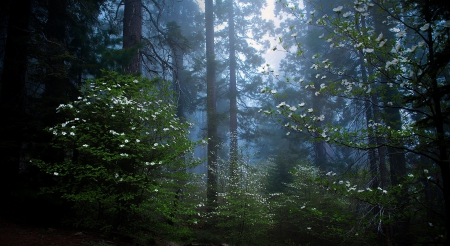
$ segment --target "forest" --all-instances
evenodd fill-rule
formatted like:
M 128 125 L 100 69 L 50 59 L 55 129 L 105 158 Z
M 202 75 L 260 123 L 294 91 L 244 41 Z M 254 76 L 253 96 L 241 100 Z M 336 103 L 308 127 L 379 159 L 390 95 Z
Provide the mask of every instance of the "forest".
M 83 0 L 9 0 L 0 5 L 0 159 L 0 219 L 17 223 L 95 231 L 129 245 L 231 245 L 235 246 L 320 245 L 449 245 L 450 228 L 450 4 L 438 0 Z

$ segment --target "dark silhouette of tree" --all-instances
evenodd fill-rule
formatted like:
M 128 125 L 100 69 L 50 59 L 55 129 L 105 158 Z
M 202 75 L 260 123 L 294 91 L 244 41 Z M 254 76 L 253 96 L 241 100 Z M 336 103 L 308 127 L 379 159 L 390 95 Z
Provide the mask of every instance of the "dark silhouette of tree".
M 215 86 L 216 78 L 216 67 L 214 47 L 214 17 L 213 12 L 214 8 L 212 0 L 205 0 L 205 18 L 206 40 L 207 76 L 206 74 L 207 84 L 207 135 L 208 139 L 207 146 L 207 165 L 208 169 L 207 186 L 207 205 L 210 212 L 215 206 L 217 202 L 217 149 L 218 145 L 217 126 L 216 99 L 216 90 Z
M 128 73 L 133 74 L 137 74 L 141 72 L 141 63 L 140 59 L 139 50 L 142 34 L 142 0 L 125 0 L 124 3 L 123 31 L 123 49 L 127 50 L 127 49 L 131 50 L 132 54 L 129 63 L 125 69 Z
M 230 126 L 229 130 L 230 138 L 230 172 L 232 183 L 234 179 L 234 175 L 237 170 L 238 146 L 238 133 L 237 110 L 237 99 L 236 76 L 236 50 L 235 45 L 234 10 L 234 0 L 229 0 L 228 11 L 228 23 L 229 59 L 229 70 L 230 74 L 229 85 L 230 109 Z
M 21 159 L 21 146 L 23 138 L 24 114 L 24 107 L 26 91 L 25 85 L 28 60 L 28 50 L 30 38 L 29 23 L 31 12 L 31 0 L 25 0 L 21 1 L 9 1 L 9 5 L 7 35 L 1 73 L 1 84 L 0 107 L 2 118 L 0 125 L 0 161 L 2 168 L 0 176 L 0 189 L 5 201 L 10 198 L 7 196 L 14 190 L 19 172 L 19 167 Z

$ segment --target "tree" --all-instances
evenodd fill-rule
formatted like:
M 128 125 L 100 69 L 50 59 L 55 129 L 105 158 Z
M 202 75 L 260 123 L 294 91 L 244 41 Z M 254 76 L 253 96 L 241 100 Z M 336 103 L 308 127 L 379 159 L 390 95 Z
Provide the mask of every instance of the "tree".
M 158 85 L 161 81 L 129 76 L 108 72 L 101 78 L 89 81 L 82 89 L 80 97 L 72 102 L 60 105 L 55 111 L 65 116 L 64 120 L 47 129 L 54 137 L 49 144 L 65 157 L 51 163 L 37 158 L 31 161 L 47 174 L 53 176 L 55 185 L 41 187 L 43 193 L 56 193 L 73 205 L 76 216 L 68 218 L 74 225 L 100 229 L 107 231 L 116 230 L 123 234 L 138 235 L 149 230 L 158 235 L 169 234 L 182 236 L 183 230 L 168 230 L 167 221 L 176 222 L 193 213 L 193 208 L 189 202 L 178 204 L 177 197 L 178 182 L 189 180 L 190 175 L 184 170 L 197 164 L 190 154 L 195 144 L 187 138 L 189 123 L 182 123 L 176 116 L 176 106 L 172 102 L 173 97 L 167 85 Z M 185 191 L 188 195 L 191 187 L 185 184 Z
M 236 59 L 235 40 L 234 17 L 234 0 L 229 0 L 228 13 L 228 26 L 229 32 L 228 36 L 229 42 L 229 68 L 230 78 L 229 83 L 230 105 L 230 131 L 229 129 L 230 137 L 230 173 L 232 177 L 234 173 L 237 169 L 238 145 L 238 134 L 237 127 L 238 129 L 237 116 L 237 104 L 236 71 Z
M 137 74 L 141 72 L 141 61 L 139 51 L 141 41 L 142 33 L 142 0 L 125 0 L 124 4 L 123 31 L 123 49 L 127 50 L 127 49 L 131 50 L 132 55 L 130 58 L 129 63 L 125 69 L 128 73 L 133 74 Z
M 438 209 L 433 212 L 449 215 L 450 211 L 448 181 L 450 177 L 448 161 L 450 151 L 448 147 L 448 109 L 449 85 L 447 80 L 449 63 L 448 22 L 444 16 L 448 11 L 448 7 L 435 3 L 429 5 L 421 2 L 411 1 L 388 2 L 382 1 L 358 1 L 352 4 L 345 4 L 331 7 L 334 13 L 321 16 L 318 12 L 306 22 L 322 28 L 326 34 L 320 36 L 332 49 L 345 51 L 350 55 L 363 56 L 362 61 L 352 69 L 338 65 L 331 57 L 327 61 L 320 53 L 316 58 L 320 59 L 312 64 L 317 70 L 337 77 L 329 80 L 325 80 L 320 88 L 312 87 L 313 92 L 346 99 L 352 102 L 362 102 L 369 101 L 374 110 L 372 118 L 359 117 L 360 125 L 353 129 L 346 126 L 330 125 L 324 126 L 317 123 L 325 118 L 320 109 L 308 106 L 300 109 L 284 104 L 280 113 L 286 116 L 291 115 L 290 120 L 298 131 L 304 131 L 323 140 L 361 150 L 367 150 L 387 148 L 390 167 L 390 187 L 387 180 L 381 183 L 385 189 L 395 191 L 399 184 L 413 186 L 407 180 L 422 171 L 410 163 L 409 170 L 405 168 L 404 152 L 411 156 L 423 156 L 433 161 L 438 169 L 437 174 L 443 181 L 429 181 L 442 189 L 442 210 Z M 388 213 L 400 220 L 411 219 L 405 209 L 393 209 L 414 206 L 427 210 L 412 199 L 412 195 L 403 188 L 394 195 L 396 204 Z M 435 233 L 445 238 L 449 233 L 450 218 L 446 216 L 441 220 L 436 217 L 435 223 L 441 225 L 435 227 Z M 383 29 L 393 33 L 392 37 L 380 31 L 377 25 L 388 26 Z M 315 85 L 316 79 L 307 80 L 305 87 Z M 298 44 L 296 52 L 301 58 L 304 51 Z M 388 239 L 399 239 L 391 235 L 387 226 Z M 301 12 L 294 9 L 301 19 L 305 15 Z M 362 71 L 366 71 L 367 80 L 363 80 Z M 373 142 L 371 138 L 384 140 Z M 381 178 L 388 178 L 385 174 L 380 174 Z M 379 9 L 376 14 L 370 9 Z M 384 158 L 380 151 L 379 158 Z M 392 225 L 396 223 L 385 221 Z M 446 233 L 440 234 L 445 229 Z
M 207 82 L 207 135 L 208 139 L 207 148 L 208 157 L 207 164 L 208 168 L 207 187 L 207 206 L 211 212 L 217 202 L 217 179 L 216 175 L 217 171 L 217 151 L 218 143 L 217 131 L 216 98 L 215 84 L 216 76 L 214 44 L 214 27 L 213 4 L 213 0 L 205 0 L 205 17 L 206 39 L 207 76 L 206 74 Z
M 26 76 L 28 60 L 28 50 L 30 38 L 29 28 L 29 24 L 31 12 L 31 0 L 23 1 L 10 1 L 9 10 L 9 18 L 7 30 L 7 36 L 1 74 L 1 88 L 0 105 L 1 113 L 5 118 L 2 119 L 0 124 L 1 154 L 2 171 L 0 185 L 3 194 L 9 199 L 8 195 L 13 189 L 17 180 L 21 156 L 21 148 L 24 120 L 24 108 L 26 89 Z

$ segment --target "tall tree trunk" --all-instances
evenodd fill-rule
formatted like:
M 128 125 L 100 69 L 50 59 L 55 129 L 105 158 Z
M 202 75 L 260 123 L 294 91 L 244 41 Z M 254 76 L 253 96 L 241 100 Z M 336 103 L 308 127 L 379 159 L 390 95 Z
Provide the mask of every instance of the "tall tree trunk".
M 49 0 L 48 7 L 48 19 L 45 28 L 45 35 L 48 40 L 46 44 L 47 50 L 47 64 L 49 65 L 45 80 L 45 90 L 43 96 L 46 111 L 44 116 L 45 125 L 48 126 L 54 125 L 56 120 L 55 113 L 56 108 L 59 104 L 67 102 L 70 83 L 67 75 L 68 69 L 66 66 L 64 57 L 67 53 L 66 46 L 66 36 L 67 0 Z
M 206 40 L 207 75 L 206 77 L 207 81 L 207 134 L 208 140 L 207 147 L 208 151 L 207 162 L 208 169 L 207 186 L 207 205 L 208 211 L 212 211 L 216 207 L 217 201 L 217 147 L 218 143 L 217 128 L 216 99 L 215 83 L 216 75 L 216 69 L 214 47 L 214 27 L 213 4 L 213 0 L 205 0 L 205 18 Z
M 180 119 L 184 117 L 183 101 L 183 93 L 180 81 L 180 77 L 183 69 L 183 52 L 179 46 L 175 45 L 172 49 L 173 59 L 172 57 L 172 62 L 174 66 L 173 79 L 172 85 L 175 93 L 176 98 L 175 102 L 177 103 L 177 115 Z
M 370 186 L 373 190 L 379 187 L 378 168 L 376 158 L 376 148 L 375 150 L 376 142 L 375 137 L 369 133 L 367 137 L 368 137 L 368 143 L 370 147 L 368 151 L 369 169 L 372 178 L 371 181 Z M 374 118 L 373 112 L 373 108 L 371 104 L 371 96 L 367 96 L 364 107 L 365 109 L 366 126 L 368 130 L 373 129 L 371 122 Z M 366 68 L 364 64 L 364 59 L 361 53 L 359 59 L 359 63 L 361 67 L 361 71 L 362 81 L 367 81 L 368 77 L 367 72 L 371 73 L 372 72 L 370 68 Z M 375 211 L 376 214 L 379 211 Z
M 25 87 L 27 64 L 27 49 L 30 38 L 28 29 L 31 10 L 31 0 L 17 0 L 10 1 L 9 16 L 5 51 L 1 76 L 1 84 L 0 107 L 2 118 L 0 121 L 0 146 L 1 150 L 0 159 L 1 166 L 0 177 L 0 188 L 2 197 L 4 202 L 9 199 L 7 196 L 13 192 L 19 171 L 20 163 L 20 153 L 23 130 L 23 106 L 26 92 Z
M 229 89 L 230 99 L 230 170 L 231 180 L 234 184 L 237 174 L 238 144 L 237 127 L 238 129 L 237 120 L 237 99 L 236 76 L 236 58 L 235 39 L 234 16 L 234 0 L 229 0 L 228 12 L 229 38 L 229 45 L 230 79 Z
M 139 46 L 141 41 L 142 33 L 142 0 L 125 0 L 123 27 L 123 49 L 129 49 L 133 53 L 131 58 L 128 64 L 125 68 L 125 72 L 132 74 L 137 74 L 141 72 L 141 65 L 139 51 Z

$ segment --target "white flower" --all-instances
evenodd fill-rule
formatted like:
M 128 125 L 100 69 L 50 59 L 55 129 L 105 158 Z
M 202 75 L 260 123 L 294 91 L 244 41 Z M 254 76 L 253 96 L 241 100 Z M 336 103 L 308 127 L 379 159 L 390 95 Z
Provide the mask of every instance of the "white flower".
M 365 51 L 367 53 L 373 53 L 374 51 L 374 49 L 370 48 L 366 48 L 368 49 L 363 49 L 363 51 Z
M 156 192 L 158 192 L 158 189 L 153 190 Z
M 289 136 L 290 134 L 290 132 L 287 132 L 286 135 Z
M 310 107 L 308 110 L 309 113 L 312 113 L 313 111 L 312 107 L 311 109 Z
M 408 177 L 410 177 L 410 178 L 414 177 L 414 175 L 410 173 L 409 172 Z
M 333 8 L 334 13 L 335 12 L 341 13 L 340 12 L 342 11 L 343 7 L 344 6 L 339 6 L 335 8 Z
M 53 174 L 54 176 L 58 176 L 60 174 L 58 172 L 54 172 Z
M 351 14 L 351 12 L 349 11 L 343 14 L 344 19 L 345 18 L 349 17 Z
M 285 102 L 281 102 L 280 104 L 275 107 L 279 108 L 287 105 L 286 104 Z
M 117 172 L 115 175 L 115 178 L 118 178 L 119 176 L 119 174 Z
M 390 31 L 393 32 L 400 32 L 400 29 L 395 27 L 393 28 L 391 28 Z
M 400 31 L 402 32 L 398 32 L 396 35 L 396 37 L 400 38 L 404 38 L 402 37 L 406 36 L 406 32 L 404 31 Z
M 168 128 L 163 128 L 163 131 L 168 131 L 170 129 Z
M 311 230 L 311 227 L 307 227 L 308 230 Z
M 66 135 L 66 132 L 63 132 L 60 134 L 65 135 Z
M 81 146 L 85 147 L 88 147 L 90 145 L 87 144 L 85 144 Z
M 430 26 L 428 22 L 427 24 L 423 25 L 420 29 L 421 31 L 425 31 L 429 29 Z
M 423 172 L 427 174 L 429 171 L 426 169 L 422 170 L 425 171 Z
M 72 136 L 75 136 L 75 133 L 74 132 L 70 132 L 71 137 Z
M 118 146 L 121 147 L 121 148 L 125 146 L 126 145 L 121 144 L 121 145 Z
M 297 33 L 295 33 L 290 36 L 294 37 L 297 37 Z
M 299 209 L 304 209 L 305 207 L 305 205 L 304 205 Z
M 380 33 L 376 40 L 378 42 L 380 42 L 381 41 L 383 37 L 383 33 Z
M 304 107 L 305 103 L 300 103 L 299 105 L 300 107 Z
M 136 139 L 136 142 L 139 143 L 141 141 L 138 139 Z
M 158 143 L 154 143 L 155 148 L 157 145 L 158 147 Z
M 273 94 L 276 94 L 278 92 L 275 90 L 271 90 L 272 95 Z
M 138 80 L 134 79 L 136 80 L 133 80 L 134 83 L 138 83 Z

